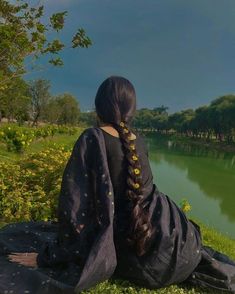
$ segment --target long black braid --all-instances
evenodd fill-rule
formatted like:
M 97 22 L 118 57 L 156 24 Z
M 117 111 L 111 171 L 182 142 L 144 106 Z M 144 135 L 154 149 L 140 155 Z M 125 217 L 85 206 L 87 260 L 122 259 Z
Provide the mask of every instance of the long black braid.
M 140 160 L 136 149 L 135 140 L 131 139 L 131 134 L 132 132 L 130 127 L 123 120 L 120 124 L 112 123 L 113 127 L 118 131 L 120 139 L 124 148 L 125 157 L 128 163 L 128 171 L 127 184 L 128 188 L 126 192 L 127 197 L 131 200 L 133 206 L 131 214 L 130 232 L 127 238 L 127 241 L 130 246 L 134 247 L 138 256 L 141 256 L 146 253 L 147 247 L 147 243 L 152 235 L 154 230 L 152 227 L 149 217 L 148 211 L 143 208 L 143 203 L 144 197 L 142 187 L 143 189 Z
M 95 107 L 99 120 L 106 124 L 110 124 L 118 131 L 127 163 L 128 170 L 127 183 L 127 189 L 126 193 L 128 198 L 130 199 L 131 213 L 130 229 L 127 233 L 127 244 L 134 247 L 137 254 L 140 256 L 147 252 L 147 245 L 151 244 L 148 241 L 154 232 L 154 228 L 152 228 L 147 207 L 143 208 L 144 199 L 141 166 L 135 144 L 135 140 L 130 140 L 131 130 L 129 125 L 133 118 L 136 110 L 136 96 L 134 87 L 128 79 L 118 76 L 112 76 L 103 81 L 99 87 L 95 99 Z

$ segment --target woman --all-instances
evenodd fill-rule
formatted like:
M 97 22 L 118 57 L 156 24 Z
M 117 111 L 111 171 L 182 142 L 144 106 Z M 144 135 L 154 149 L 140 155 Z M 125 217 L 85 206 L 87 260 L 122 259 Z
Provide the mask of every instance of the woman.
M 4 277 L 1 281 L 0 291 L 16 291 L 8 293 L 77 293 L 111 277 L 111 276 L 129 280 L 141 286 L 153 289 L 176 283 L 186 282 L 197 285 L 235 292 L 235 263 L 226 256 L 208 247 L 202 245 L 199 227 L 187 218 L 181 209 L 166 195 L 159 191 L 154 183 L 148 159 L 148 152 L 142 137 L 131 130 L 130 125 L 136 111 L 136 99 L 134 87 L 127 79 L 120 77 L 110 77 L 103 82 L 99 88 L 95 100 L 98 126 L 85 130 L 75 144 L 70 158 L 64 171 L 59 198 L 58 215 L 58 223 L 48 222 L 33 222 L 7 225 L 1 231 L 1 251 L 0 268 L 4 268 Z M 16 280 L 10 285 L 12 277 Z M 11 243 L 10 239 L 16 242 Z

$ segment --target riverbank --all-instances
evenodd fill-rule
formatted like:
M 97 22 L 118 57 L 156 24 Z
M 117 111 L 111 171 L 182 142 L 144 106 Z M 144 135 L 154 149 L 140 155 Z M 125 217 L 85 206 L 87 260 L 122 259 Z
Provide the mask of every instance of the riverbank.
M 214 149 L 214 150 L 226 152 L 231 153 L 235 153 L 235 143 L 231 143 L 229 144 L 225 142 L 212 141 L 208 141 L 204 139 L 195 138 L 189 137 L 182 137 L 178 135 L 172 135 L 171 134 L 170 139 L 174 141 L 179 142 L 182 144 L 192 144 L 196 146 L 202 146 L 209 149 Z
M 235 153 L 235 142 L 233 143 L 220 142 L 215 139 L 209 141 L 203 138 L 196 138 L 178 135 L 179 134 L 166 134 L 154 132 L 144 131 L 138 132 L 144 135 L 144 136 L 148 136 L 161 137 L 167 138 L 172 141 L 177 143 L 191 145 L 196 146 L 203 147 L 207 149 L 231 153 Z

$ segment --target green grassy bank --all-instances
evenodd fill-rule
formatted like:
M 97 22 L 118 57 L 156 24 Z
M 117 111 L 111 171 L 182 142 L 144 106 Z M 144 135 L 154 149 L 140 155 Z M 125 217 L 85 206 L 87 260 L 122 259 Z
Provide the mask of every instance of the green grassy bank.
M 78 138 L 83 129 L 82 128 L 79 132 L 73 135 L 59 134 L 53 137 L 49 137 L 45 139 L 41 138 L 35 141 L 27 148 L 23 154 L 21 154 L 14 152 L 9 152 L 6 150 L 6 146 L 2 143 L 0 143 L 0 161 L 9 161 L 11 162 L 21 160 L 27 157 L 30 153 L 34 153 L 42 151 L 49 148 L 55 148 L 55 144 L 57 147 L 62 146 L 67 149 L 70 149 L 74 144 Z

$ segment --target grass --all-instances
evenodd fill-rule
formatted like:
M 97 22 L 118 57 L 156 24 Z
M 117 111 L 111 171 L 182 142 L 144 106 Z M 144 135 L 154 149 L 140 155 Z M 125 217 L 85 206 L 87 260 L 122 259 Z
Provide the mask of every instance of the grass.
M 41 138 L 32 142 L 32 144 L 27 148 L 23 154 L 19 154 L 14 152 L 9 152 L 6 150 L 6 146 L 2 143 L 1 145 L 0 143 L 0 161 L 16 161 L 22 159 L 28 155 L 30 153 L 39 152 L 50 147 L 53 147 L 54 145 L 55 144 L 59 146 L 64 146 L 65 148 L 69 148 L 74 145 L 79 136 L 81 131 L 80 131 L 76 134 L 72 135 L 62 134 L 58 134 L 53 137 L 49 137 L 45 138 L 46 139 Z
M 111 279 L 101 283 L 90 289 L 81 293 L 86 294 L 146 294 L 168 294 L 172 293 L 181 294 L 207 294 L 205 293 L 216 294 L 221 293 L 221 291 L 183 285 L 174 285 L 164 288 L 153 290 L 142 288 L 135 285 L 128 281 L 119 280 L 115 280 L 111 278 Z M 0 161 L 12 161 L 21 159 L 28 154 L 32 152 L 38 152 L 46 148 L 51 147 L 55 144 L 59 146 L 59 145 L 63 145 L 65 147 L 72 147 L 79 136 L 79 133 L 71 136 L 67 135 L 57 135 L 52 138 L 41 139 L 33 142 L 23 155 L 18 154 L 14 153 L 10 153 L 5 150 L 5 146 L 0 145 Z M 224 235 L 218 232 L 214 229 L 206 226 L 197 220 L 194 220 L 199 224 L 201 228 L 203 239 L 203 244 L 210 246 L 217 250 L 226 254 L 230 257 L 235 260 L 235 241 Z M 5 224 L 0 223 L 0 227 Z

